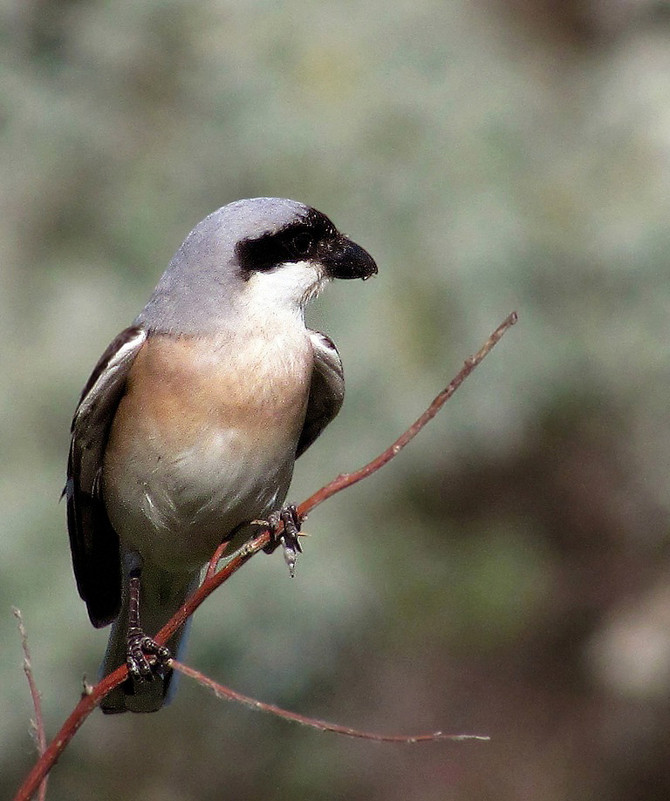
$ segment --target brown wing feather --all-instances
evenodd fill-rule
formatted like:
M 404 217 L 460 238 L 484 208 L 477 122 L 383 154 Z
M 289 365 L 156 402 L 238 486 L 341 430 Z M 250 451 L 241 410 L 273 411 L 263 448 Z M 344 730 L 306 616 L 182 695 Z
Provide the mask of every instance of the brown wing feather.
M 344 395 L 344 380 L 342 364 L 337 350 L 333 342 L 321 332 L 310 331 L 314 357 L 314 364 L 306 416 L 296 453 L 296 459 L 314 442 L 324 429 L 334 418 L 342 406 Z
M 146 339 L 146 332 L 138 327 L 129 327 L 117 336 L 107 349 L 96 366 L 83 391 L 72 422 L 72 434 L 65 491 L 67 499 L 67 518 L 74 571 L 79 594 L 86 603 L 91 621 L 96 627 L 104 626 L 118 616 L 121 600 L 121 568 L 118 536 L 109 522 L 101 494 L 102 465 L 109 432 L 117 407 L 125 389 L 127 375 L 135 357 Z

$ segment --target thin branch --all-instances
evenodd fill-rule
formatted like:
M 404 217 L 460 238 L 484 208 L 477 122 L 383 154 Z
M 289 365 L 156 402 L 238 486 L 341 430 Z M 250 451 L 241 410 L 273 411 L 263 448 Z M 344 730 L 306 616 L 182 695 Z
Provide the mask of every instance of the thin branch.
M 31 654 L 29 649 L 27 633 L 21 612 L 17 607 L 12 607 L 12 611 L 17 621 L 24 657 L 23 667 L 28 683 L 34 710 L 35 718 L 32 722 L 33 734 L 40 757 L 45 753 L 47 746 L 45 727 L 41 707 L 41 698 L 33 675 Z M 45 775 L 40 785 L 38 799 L 44 801 L 46 797 L 47 785 L 47 775 Z
M 265 712 L 295 723 L 322 731 L 328 731 L 349 737 L 382 742 L 411 744 L 423 742 L 430 742 L 450 740 L 459 742 L 469 740 L 489 741 L 491 737 L 480 735 L 463 734 L 449 735 L 439 731 L 428 734 L 404 735 L 388 735 L 363 731 L 313 718 L 307 717 L 258 700 L 235 691 L 215 681 L 198 671 L 173 659 L 170 664 L 172 668 L 195 680 L 200 684 L 214 693 L 217 698 L 233 701 L 254 710 Z
M 425 412 L 385 451 L 369 463 L 353 473 L 342 474 L 311 496 L 297 508 L 301 518 L 328 498 L 377 471 L 399 453 L 439 411 L 470 374 L 481 362 L 506 332 L 518 320 L 517 315 L 514 311 L 491 335 L 478 352 L 466 360 L 460 371 L 444 390 L 437 396 Z M 13 801 L 29 801 L 62 752 L 88 716 L 107 694 L 111 690 L 127 678 L 127 668 L 122 665 L 84 694 L 40 759 L 32 769 L 16 795 Z M 159 644 L 165 644 L 212 592 L 238 570 L 254 555 L 270 543 L 270 533 L 266 528 L 232 555 L 221 570 L 214 572 L 224 549 L 216 552 L 210 561 L 204 582 L 187 600 L 173 617 L 154 637 Z M 341 727 L 343 735 L 347 733 L 346 727 Z M 339 731 L 339 728 L 332 727 L 327 730 Z M 249 699 L 250 704 L 261 704 Z M 436 735 L 421 735 L 422 738 Z
M 426 410 L 393 444 L 377 457 L 361 468 L 352 473 L 341 474 L 298 506 L 298 512 L 303 518 L 313 509 L 335 494 L 371 475 L 389 462 L 430 422 L 466 379 L 488 354 L 511 326 L 517 322 L 518 316 L 516 312 L 512 312 L 495 330 L 477 353 L 465 360 L 463 367 L 442 392 L 438 394 Z

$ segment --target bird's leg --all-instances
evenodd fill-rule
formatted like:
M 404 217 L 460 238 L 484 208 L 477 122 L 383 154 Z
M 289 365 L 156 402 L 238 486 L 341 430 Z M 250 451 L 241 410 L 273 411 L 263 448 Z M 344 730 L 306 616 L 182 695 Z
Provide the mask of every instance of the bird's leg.
M 283 552 L 291 577 L 294 576 L 296 560 L 298 555 L 302 550 L 299 540 L 299 534 L 301 527 L 301 518 L 295 505 L 290 504 L 271 513 L 268 517 L 268 526 L 272 539 L 270 543 L 264 548 L 265 552 L 272 553 L 281 544 Z M 280 536 L 275 535 L 280 523 L 283 523 L 283 529 Z
M 136 680 L 152 680 L 161 667 L 165 665 L 171 657 L 170 649 L 161 645 L 145 634 L 141 627 L 140 620 L 140 570 L 136 569 L 130 572 L 129 583 L 129 601 L 126 662 L 130 676 Z

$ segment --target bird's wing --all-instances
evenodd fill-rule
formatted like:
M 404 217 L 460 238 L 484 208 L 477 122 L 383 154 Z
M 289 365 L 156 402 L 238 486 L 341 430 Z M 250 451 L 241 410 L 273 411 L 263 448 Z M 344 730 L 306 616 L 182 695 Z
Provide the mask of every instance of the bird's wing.
M 102 355 L 83 391 L 72 422 L 72 433 L 65 493 L 67 500 L 67 518 L 74 571 L 80 596 L 86 603 L 91 621 L 97 628 L 106 625 L 118 615 L 121 599 L 121 569 L 118 536 L 109 522 L 102 497 L 101 479 L 104 454 L 110 430 L 118 404 L 124 393 L 128 373 L 135 358 L 146 339 L 146 331 L 138 327 L 130 327 L 121 332 Z
M 297 448 L 296 457 L 300 456 L 317 438 L 323 430 L 334 418 L 341 408 L 344 396 L 344 379 L 342 363 L 337 349 L 332 341 L 320 332 L 310 331 L 309 334 L 313 349 L 314 363 L 306 417 Z

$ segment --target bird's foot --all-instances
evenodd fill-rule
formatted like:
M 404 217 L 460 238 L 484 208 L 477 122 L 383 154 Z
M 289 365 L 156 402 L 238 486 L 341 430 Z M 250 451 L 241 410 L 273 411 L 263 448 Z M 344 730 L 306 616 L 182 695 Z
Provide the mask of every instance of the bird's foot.
M 171 652 L 166 646 L 160 645 L 150 637 L 146 635 L 140 627 L 132 627 L 128 629 L 126 663 L 130 677 L 138 681 L 151 681 L 156 676 L 164 677 L 164 669 L 171 658 Z
M 281 544 L 285 560 L 289 569 L 290 577 L 294 576 L 297 557 L 302 550 L 299 540 L 302 520 L 295 505 L 291 504 L 273 512 L 268 517 L 267 526 L 271 536 L 271 542 L 263 549 L 267 553 L 271 553 Z M 281 532 L 277 537 L 277 530 L 280 524 L 284 524 Z

